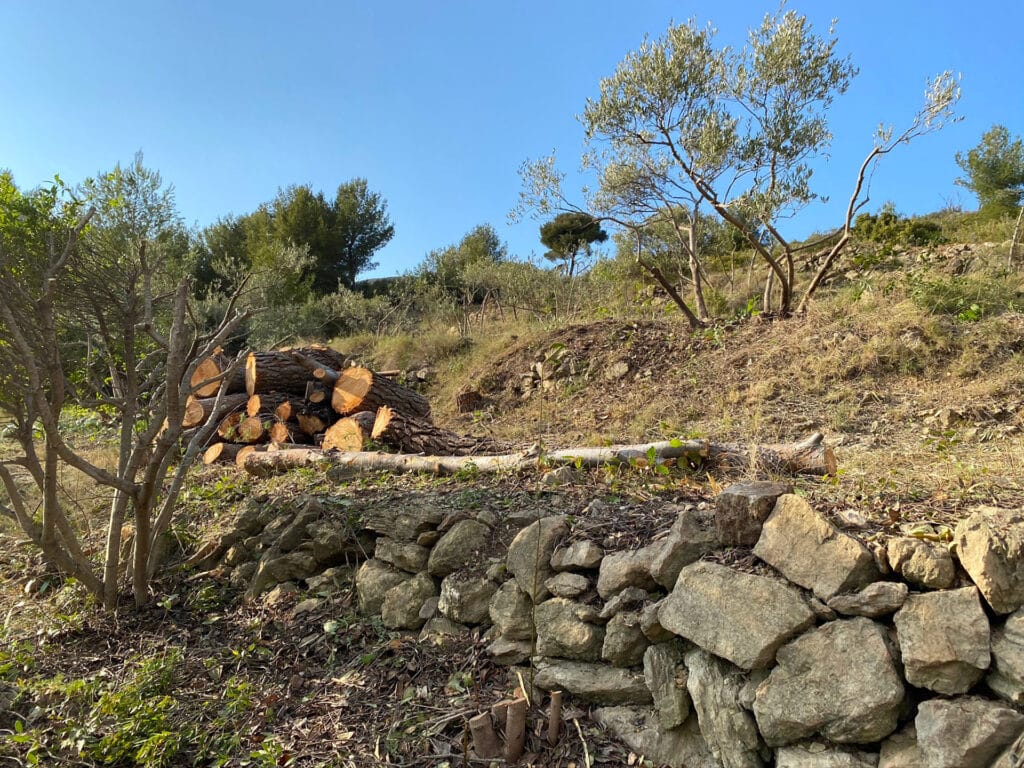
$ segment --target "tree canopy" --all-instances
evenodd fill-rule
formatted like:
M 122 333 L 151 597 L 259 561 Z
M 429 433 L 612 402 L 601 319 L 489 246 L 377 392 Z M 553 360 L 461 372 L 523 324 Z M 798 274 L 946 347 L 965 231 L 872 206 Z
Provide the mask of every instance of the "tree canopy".
M 575 274 L 577 258 L 581 253 L 590 254 L 592 244 L 606 241 L 609 235 L 601 226 L 601 222 L 587 213 L 579 212 L 566 212 L 558 215 L 540 227 L 540 240 L 549 250 L 544 254 L 547 259 L 554 261 L 564 261 L 567 266 L 567 274 L 570 278 Z
M 985 214 L 1000 215 L 1013 212 L 1021 205 L 1024 198 L 1024 145 L 1020 136 L 1011 139 L 1010 132 L 1005 126 L 996 124 L 983 134 L 978 145 L 967 152 L 956 154 L 956 162 L 965 175 L 956 179 L 955 183 L 968 189 L 978 197 L 981 212 Z

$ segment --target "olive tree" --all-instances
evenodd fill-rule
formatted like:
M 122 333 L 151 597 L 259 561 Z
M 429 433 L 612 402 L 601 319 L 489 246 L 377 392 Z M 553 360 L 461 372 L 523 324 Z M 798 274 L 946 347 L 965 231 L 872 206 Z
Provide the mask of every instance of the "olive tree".
M 7 498 L 0 513 L 16 522 L 54 567 L 76 578 L 110 610 L 117 606 L 126 561 L 135 604 L 143 604 L 163 553 L 159 543 L 168 529 L 186 474 L 215 426 L 213 420 L 187 438 L 180 427 L 196 368 L 246 317 L 231 306 L 212 334 L 201 334 L 190 310 L 190 283 L 183 275 L 171 191 L 137 159 L 136 164 L 104 176 L 75 193 L 59 184 L 28 192 L 19 191 L 9 174 L 0 179 L 0 408 L 12 416 L 19 455 L 0 460 L 0 480 Z M 105 547 L 98 563 L 87 550 L 59 491 L 59 474 L 70 467 L 107 490 L 110 500 Z M 113 461 L 98 461 L 76 448 L 61 417 L 66 405 L 77 404 L 112 415 L 117 434 Z M 131 530 L 131 553 L 123 551 L 122 535 Z
M 584 195 L 582 204 L 572 205 L 560 186 L 565 176 L 556 171 L 552 157 L 524 165 L 525 184 L 520 206 L 546 213 L 566 207 L 591 210 L 594 216 L 638 231 L 651 221 L 671 221 L 687 240 L 682 244 L 691 264 L 698 316 L 705 317 L 700 290 L 700 255 L 696 246 L 701 206 L 705 206 L 738 231 L 768 268 L 764 305 L 769 312 L 778 293 L 778 312 L 789 315 L 794 306 L 796 247 L 784 233 L 784 222 L 821 197 L 812 184 L 814 162 L 826 154 L 832 139 L 827 117 L 834 100 L 846 91 L 857 71 L 849 58 L 838 55 L 834 25 L 825 36 L 815 32 L 806 18 L 793 11 L 769 13 L 739 49 L 716 45 L 716 29 L 691 21 L 671 26 L 661 38 L 646 41 L 622 61 L 613 75 L 601 81 L 599 96 L 588 101 L 581 117 L 587 144 L 582 166 L 598 177 L 595 192 Z M 928 85 L 925 103 L 903 132 L 882 128 L 858 172 L 845 222 L 828 241 L 836 244 L 823 259 L 827 270 L 848 242 L 854 214 L 867 202 L 867 181 L 877 161 L 894 148 L 950 122 L 960 92 L 955 80 L 947 71 Z M 805 292 L 802 307 L 820 283 L 820 276 Z

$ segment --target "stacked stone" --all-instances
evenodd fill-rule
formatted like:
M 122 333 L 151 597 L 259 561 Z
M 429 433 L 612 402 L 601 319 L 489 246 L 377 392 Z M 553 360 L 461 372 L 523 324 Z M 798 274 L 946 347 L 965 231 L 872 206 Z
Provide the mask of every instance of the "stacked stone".
M 563 691 L 596 707 L 593 714 L 651 763 L 695 768 L 744 767 L 1013 768 L 1024 760 L 1024 511 L 978 507 L 956 527 L 952 546 L 905 536 L 871 548 L 838 528 L 783 484 L 753 483 L 730 487 L 708 511 L 686 506 L 665 510 L 676 519 L 668 535 L 637 550 L 606 552 L 596 542 L 575 538 L 569 520 L 558 515 L 525 521 L 506 549 L 501 543 L 513 522 L 488 511 L 445 517 L 440 510 L 424 509 L 363 522 L 375 539 L 372 556 L 355 574 L 359 606 L 364 614 L 379 614 L 388 628 L 420 631 L 422 640 L 442 641 L 480 626 L 495 661 L 531 665 L 538 688 Z M 299 542 L 299 531 L 322 526 L 310 509 L 268 526 L 275 529 L 252 586 L 258 592 L 279 576 L 304 577 L 286 566 L 298 558 L 305 569 L 329 556 Z M 738 546 L 752 547 L 753 557 L 728 556 Z M 250 547 L 252 536 L 232 545 Z

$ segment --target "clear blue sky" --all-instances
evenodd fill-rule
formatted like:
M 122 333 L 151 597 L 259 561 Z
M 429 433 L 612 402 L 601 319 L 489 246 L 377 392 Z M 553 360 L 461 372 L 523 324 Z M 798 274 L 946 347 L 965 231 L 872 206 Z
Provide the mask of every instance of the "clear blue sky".
M 175 189 L 179 209 L 189 224 L 206 225 L 224 214 L 246 214 L 288 184 L 308 183 L 331 194 L 340 182 L 361 176 L 387 200 L 397 236 L 378 256 L 380 275 L 411 269 L 430 250 L 453 243 L 478 223 L 492 223 L 517 257 L 541 251 L 534 220 L 510 226 L 506 214 L 517 202 L 520 163 L 556 151 L 568 169 L 579 159 L 582 135 L 574 116 L 645 33 L 658 37 L 673 19 L 715 23 L 724 43 L 737 44 L 775 3 L 545 0 L 267 3 L 217 0 L 134 0 L 130 2 L 20 2 L 4 1 L 0 40 L 7 71 L 0 84 L 0 162 L 24 188 L 43 183 L 57 173 L 71 183 L 129 161 L 138 149 Z M 1014 135 L 1024 133 L 1021 64 L 1024 59 L 1024 4 L 1018 0 L 977 0 L 971 3 L 871 0 L 837 3 L 805 2 L 787 6 L 806 14 L 822 33 L 836 16 L 840 47 L 862 71 L 833 112 L 834 145 L 828 165 L 818 170 L 818 186 L 833 202 L 804 213 L 788 230 L 798 236 L 836 225 L 856 170 L 880 121 L 904 125 L 920 103 L 926 79 L 947 68 L 963 73 L 962 122 L 886 158 L 872 188 L 872 209 L 889 199 L 904 213 L 924 213 L 950 202 L 972 209 L 976 201 L 955 184 L 954 152 L 972 147 L 993 123 L 1004 123 Z

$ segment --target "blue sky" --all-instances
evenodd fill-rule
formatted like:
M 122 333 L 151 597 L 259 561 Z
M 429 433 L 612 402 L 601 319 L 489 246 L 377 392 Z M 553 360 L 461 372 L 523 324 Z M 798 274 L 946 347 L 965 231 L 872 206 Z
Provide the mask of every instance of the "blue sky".
M 0 41 L 8 70 L 0 85 L 0 168 L 10 168 L 20 186 L 32 187 L 58 174 L 72 182 L 131 160 L 136 150 L 175 187 L 177 203 L 187 222 L 203 226 L 223 215 L 247 213 L 289 184 L 310 184 L 331 194 L 339 183 L 360 176 L 387 200 L 397 236 L 378 255 L 380 275 L 412 269 L 428 251 L 457 241 L 476 224 L 491 223 L 519 258 L 541 252 L 535 220 L 511 225 L 506 216 L 518 200 L 520 163 L 555 151 L 568 170 L 576 166 L 583 134 L 574 117 L 620 60 L 648 34 L 658 37 L 673 19 L 715 23 L 722 43 L 737 44 L 775 3 L 635 0 L 630 3 L 559 1 L 316 2 L 288 3 L 177 0 L 85 3 L 4 2 Z M 963 74 L 962 122 L 886 157 L 872 185 L 872 209 L 891 199 L 903 213 L 925 213 L 950 203 L 975 208 L 971 194 L 955 186 L 954 152 L 972 147 L 993 123 L 1003 123 L 1015 135 L 1024 133 L 1024 99 L 1019 98 L 1024 2 L 977 0 L 970 5 L 896 0 L 861 0 L 855 3 L 790 2 L 823 32 L 835 16 L 841 52 L 851 54 L 861 73 L 831 114 L 835 141 L 829 160 L 816 171 L 817 186 L 832 202 L 804 212 L 787 230 L 799 236 L 838 224 L 855 172 L 880 122 L 905 125 L 921 102 L 926 79 L 947 68 Z

